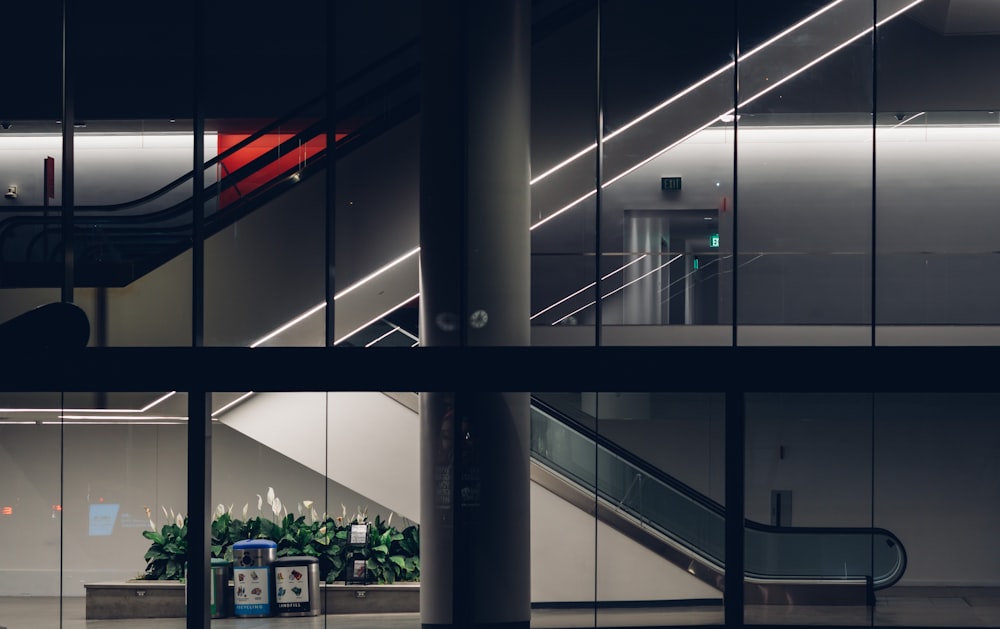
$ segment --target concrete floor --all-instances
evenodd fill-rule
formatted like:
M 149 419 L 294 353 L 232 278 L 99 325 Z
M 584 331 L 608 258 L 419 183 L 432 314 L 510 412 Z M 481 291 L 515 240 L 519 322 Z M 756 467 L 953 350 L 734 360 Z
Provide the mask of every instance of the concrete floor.
M 746 624 L 818 626 L 1000 627 L 1000 588 L 933 588 L 897 587 L 880 594 L 875 608 L 842 606 L 831 607 L 811 606 L 748 606 L 745 611 Z M 119 629 L 138 627 L 157 629 L 184 629 L 185 619 L 85 620 L 85 598 L 79 597 L 60 599 L 52 597 L 0 597 L 0 626 L 9 629 Z M 530 626 L 539 629 L 558 629 L 584 627 L 626 627 L 696 625 L 721 625 L 724 620 L 722 607 L 715 606 L 627 609 L 577 610 L 534 610 Z M 419 613 L 400 614 L 335 615 L 299 618 L 230 618 L 214 620 L 211 626 L 216 629 L 247 629 L 278 628 L 319 629 L 330 627 L 341 629 L 420 629 Z

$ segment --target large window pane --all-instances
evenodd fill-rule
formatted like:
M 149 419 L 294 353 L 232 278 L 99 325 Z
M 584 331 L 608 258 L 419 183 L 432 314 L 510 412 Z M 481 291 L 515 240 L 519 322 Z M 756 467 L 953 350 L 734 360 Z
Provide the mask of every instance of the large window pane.
M 4 605 L 5 611 L 38 627 L 120 617 L 121 609 L 107 601 L 136 596 L 133 590 L 113 590 L 145 576 L 183 578 L 183 549 L 162 561 L 147 562 L 146 554 L 155 543 L 144 534 L 182 523 L 186 509 L 186 396 L 181 394 L 139 393 L 2 394 L 2 435 L 0 524 L 4 529 L 3 597 L 19 597 Z M 184 594 L 180 580 L 175 587 L 160 591 L 173 602 L 161 610 L 163 616 L 183 616 Z
M 540 28 L 532 49 L 531 200 L 531 248 L 532 256 L 531 307 L 532 343 L 536 345 L 593 345 L 597 297 L 595 247 L 595 205 L 594 175 L 597 166 L 595 148 L 596 121 L 597 15 L 593 7 L 584 5 L 587 10 L 537 17 L 536 28 Z
M 1000 61 L 995 14 L 990 3 L 954 3 L 939 7 L 927 1 L 878 31 L 877 195 L 875 312 L 878 344 L 995 344 L 1000 320 L 1000 304 L 994 291 L 983 289 L 1000 277 L 1000 262 L 994 209 L 1000 187 L 993 166 L 1000 157 L 1000 120 L 995 109 L 999 93 L 994 82 L 982 80 L 981 69 Z
M 6 613 L 37 618 L 40 625 L 59 626 L 59 599 L 64 583 L 61 573 L 60 545 L 63 523 L 61 476 L 62 472 L 60 415 L 63 399 L 59 393 L 6 393 L 0 396 L 4 419 L 0 425 L 0 548 L 5 560 L 0 571 L 0 593 Z
M 773 31 L 765 40 L 760 34 L 766 27 L 758 25 L 740 56 L 737 217 L 739 249 L 737 304 L 740 344 L 870 344 L 870 288 L 872 137 L 870 115 L 872 104 L 872 2 L 868 0 L 830 4 L 802 16 L 801 9 L 787 10 L 790 3 L 740 2 L 740 16 L 764 13 Z
M 725 568 L 725 464 L 724 395 L 718 394 L 613 393 L 583 393 L 580 411 L 593 417 L 597 430 L 592 437 L 596 443 L 596 595 L 599 625 L 625 622 L 632 626 L 715 624 L 723 619 L 723 595 L 721 587 Z
M 896 543 L 895 533 L 872 530 L 872 417 L 870 394 L 748 394 L 746 400 L 746 435 L 745 500 L 747 524 L 745 539 L 746 598 L 745 619 L 750 624 L 815 624 L 868 625 L 871 599 L 898 576 L 897 554 L 872 552 L 878 544 L 890 551 L 885 542 Z
M 601 210 L 601 295 L 605 345 L 655 344 L 730 344 L 733 183 L 733 53 L 732 3 L 618 2 L 607 5 L 602 13 L 601 65 L 604 127 Z M 680 33 L 698 33 L 698 37 L 663 37 L 664 23 Z
M 1000 624 L 1000 607 L 996 593 L 1000 578 L 1000 557 L 994 539 L 1000 518 L 997 499 L 1000 487 L 996 452 L 1000 449 L 1000 428 L 996 422 L 1000 400 L 995 394 L 959 394 L 927 393 L 914 395 L 882 394 L 875 397 L 874 486 L 874 524 L 897 533 L 906 547 L 906 572 L 898 585 L 879 593 L 874 618 L 875 625 L 946 626 L 994 627 Z
M 74 181 L 74 281 L 94 328 L 94 345 L 187 345 L 191 343 L 190 310 L 191 179 L 193 143 L 191 122 L 194 67 L 194 30 L 191 12 L 164 11 L 154 23 L 132 3 L 113 1 L 69 9 L 69 76 L 73 87 Z

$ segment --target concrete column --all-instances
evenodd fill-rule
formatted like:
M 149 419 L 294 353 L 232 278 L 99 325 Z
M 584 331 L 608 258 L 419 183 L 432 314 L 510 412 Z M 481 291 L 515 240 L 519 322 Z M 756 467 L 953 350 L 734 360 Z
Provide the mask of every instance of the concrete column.
M 529 237 L 530 3 L 525 0 L 427 0 L 423 7 L 421 195 L 421 343 L 425 346 L 520 346 L 529 345 L 530 249 Z M 527 392 L 489 392 L 490 383 L 484 381 L 482 390 L 422 393 L 421 407 L 421 622 L 424 627 L 529 627 L 530 617 L 529 460 L 529 397 Z

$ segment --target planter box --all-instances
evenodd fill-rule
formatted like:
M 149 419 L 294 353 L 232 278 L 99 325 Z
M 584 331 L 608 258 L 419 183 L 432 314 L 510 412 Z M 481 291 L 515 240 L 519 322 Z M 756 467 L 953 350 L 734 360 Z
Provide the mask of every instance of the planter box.
M 183 583 L 172 581 L 134 581 L 86 584 L 86 619 L 175 618 L 185 616 L 185 588 Z M 321 612 L 325 614 L 338 614 L 419 612 L 419 583 L 400 583 L 392 585 L 346 585 L 342 583 L 320 584 L 322 605 Z M 227 611 L 227 616 L 233 616 L 231 607 Z
M 86 596 L 86 619 L 162 618 L 185 617 L 185 589 L 183 583 L 171 581 L 135 581 L 85 584 Z

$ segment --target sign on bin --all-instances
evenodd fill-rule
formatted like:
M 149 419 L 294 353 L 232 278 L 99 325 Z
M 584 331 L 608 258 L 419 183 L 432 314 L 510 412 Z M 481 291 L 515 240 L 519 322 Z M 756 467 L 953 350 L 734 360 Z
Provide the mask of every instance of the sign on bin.
M 234 544 L 233 549 L 234 564 L 233 570 L 234 611 L 236 616 L 271 616 L 273 611 L 272 604 L 273 583 L 271 576 L 271 564 L 274 560 L 276 544 L 268 540 L 249 540 Z
M 318 581 L 318 560 L 314 557 L 289 557 L 276 560 L 274 566 L 277 612 L 279 616 L 311 616 L 320 614 L 320 607 Z

